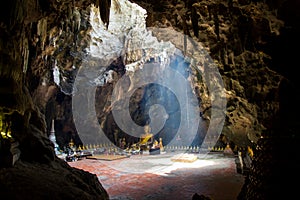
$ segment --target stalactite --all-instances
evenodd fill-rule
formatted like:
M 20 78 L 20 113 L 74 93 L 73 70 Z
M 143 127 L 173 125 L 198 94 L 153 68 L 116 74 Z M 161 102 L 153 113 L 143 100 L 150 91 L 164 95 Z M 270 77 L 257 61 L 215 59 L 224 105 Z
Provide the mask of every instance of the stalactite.
M 198 20 L 200 16 L 197 12 L 196 8 L 193 6 L 192 5 L 191 12 L 191 19 L 193 27 L 194 34 L 198 39 L 199 33 L 199 29 Z
M 44 50 L 45 42 L 46 42 L 47 32 L 47 20 L 48 19 L 44 18 L 38 21 L 37 30 L 37 34 L 40 38 L 41 42 L 41 49 Z
M 96 3 L 96 7 L 98 7 L 99 8 L 101 20 L 102 20 L 105 25 L 106 23 L 106 28 L 108 28 L 109 22 L 110 9 L 111 5 L 111 0 L 98 0 Z
M 188 27 L 187 23 L 186 22 L 186 17 L 183 15 L 180 16 L 182 20 L 182 25 L 184 33 L 184 48 L 183 46 L 184 55 L 186 55 L 187 45 L 187 36 L 191 37 Z
M 213 18 L 215 27 L 215 32 L 217 36 L 217 40 L 220 41 L 220 28 L 219 15 L 218 17 L 219 13 L 219 9 L 216 5 L 213 9 L 214 13 L 213 15 L 214 19 Z
M 80 30 L 81 20 L 81 15 L 78 8 L 76 6 L 73 10 L 73 30 L 74 32 L 78 32 Z
M 23 72 L 26 73 L 28 65 L 29 53 L 28 39 L 26 37 L 23 41 L 22 48 L 23 64 Z

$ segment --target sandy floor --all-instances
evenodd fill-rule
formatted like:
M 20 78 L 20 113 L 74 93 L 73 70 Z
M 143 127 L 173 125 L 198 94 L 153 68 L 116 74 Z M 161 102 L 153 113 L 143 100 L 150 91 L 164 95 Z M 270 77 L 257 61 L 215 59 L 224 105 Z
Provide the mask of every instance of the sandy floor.
M 202 194 L 210 197 L 215 200 L 235 200 L 244 182 L 244 177 L 236 172 L 235 158 L 232 156 L 227 156 L 223 154 L 210 154 L 191 163 L 177 162 L 172 161 L 171 158 L 178 154 L 173 152 L 159 155 L 133 155 L 127 158 L 111 161 L 106 161 L 89 159 L 85 159 L 74 162 L 69 162 L 70 166 L 76 167 L 92 173 L 96 174 L 103 186 L 107 191 L 111 200 L 143 200 L 147 199 L 160 200 L 191 200 L 194 193 Z

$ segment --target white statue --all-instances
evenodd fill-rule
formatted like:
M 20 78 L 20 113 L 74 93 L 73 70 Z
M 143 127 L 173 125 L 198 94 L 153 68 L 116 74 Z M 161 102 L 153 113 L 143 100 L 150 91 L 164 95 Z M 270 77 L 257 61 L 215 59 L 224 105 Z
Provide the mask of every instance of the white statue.
M 52 120 L 51 128 L 49 137 L 50 141 L 54 144 L 54 148 L 56 155 L 60 154 L 59 149 L 59 147 L 57 143 L 56 144 L 56 139 L 54 125 L 54 120 Z

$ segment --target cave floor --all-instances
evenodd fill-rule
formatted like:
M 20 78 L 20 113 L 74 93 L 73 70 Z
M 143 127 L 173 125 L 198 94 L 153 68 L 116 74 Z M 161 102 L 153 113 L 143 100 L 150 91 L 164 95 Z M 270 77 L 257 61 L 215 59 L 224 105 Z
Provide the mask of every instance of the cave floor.
M 181 152 L 168 152 L 164 154 L 152 155 L 132 155 L 127 158 L 109 161 L 90 159 L 85 158 L 74 162 L 68 162 L 70 166 L 84 170 L 97 175 L 101 183 L 108 193 L 111 200 L 143 200 L 147 199 L 162 200 L 176 199 L 181 200 L 187 200 L 192 199 L 193 194 L 198 193 L 209 197 L 215 200 L 236 200 L 244 182 L 244 176 L 236 172 L 235 155 L 228 155 L 221 153 L 208 154 L 204 157 L 199 158 L 193 162 L 174 162 L 172 159 Z

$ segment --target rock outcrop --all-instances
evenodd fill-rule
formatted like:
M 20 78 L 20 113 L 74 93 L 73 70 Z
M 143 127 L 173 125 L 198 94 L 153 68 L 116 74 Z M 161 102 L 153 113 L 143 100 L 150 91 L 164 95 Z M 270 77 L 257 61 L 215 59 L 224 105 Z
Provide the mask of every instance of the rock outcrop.
M 1 199 L 95 199 L 109 199 L 108 195 L 96 176 L 88 172 L 72 168 L 68 164 L 57 157 L 54 152 L 54 147 L 48 137 L 49 121 L 53 115 L 47 105 L 54 101 L 60 88 L 55 85 L 52 74 L 54 63 L 65 69 L 66 76 L 74 71 L 73 66 L 80 62 L 81 57 L 70 56 L 82 51 L 77 48 L 79 41 L 83 44 L 78 46 L 84 47 L 83 38 L 85 34 L 79 31 L 86 27 L 88 22 L 81 21 L 81 16 L 85 13 L 88 6 L 92 4 L 99 5 L 100 2 L 102 12 L 106 12 L 102 19 L 108 22 L 107 13 L 110 5 L 106 3 L 107 7 L 103 6 L 104 1 L 41 1 L 26 0 L 21 2 L 17 1 L 12 1 L 2 4 L 0 18 L 0 33 L 1 37 L 0 48 L 0 91 L 1 95 L 0 108 L 0 127 L 1 131 L 0 142 L 1 161 L 0 178 L 0 193 Z M 52 59 L 58 56 L 57 63 Z M 63 58 L 58 58 L 63 55 Z
M 55 156 L 53 146 L 48 138 L 52 119 L 55 119 L 58 143 L 62 148 L 73 137 L 77 146 L 82 144 L 74 124 L 71 105 L 74 82 L 79 69 L 86 67 L 96 67 L 98 74 L 90 73 L 98 85 L 95 95 L 97 99 L 96 110 L 97 122 L 93 122 L 90 131 L 97 131 L 99 124 L 111 141 L 118 143 L 113 133 L 118 132 L 120 138 L 124 135 L 116 124 L 111 112 L 111 98 L 114 85 L 124 74 L 134 72 L 145 52 L 138 49 L 120 56 L 119 47 L 131 48 L 134 44 L 134 38 L 140 36 L 135 28 L 137 19 L 130 19 L 134 30 L 121 29 L 116 26 L 112 32 L 109 27 L 116 22 L 108 20 L 111 14 L 122 13 L 119 0 L 61 1 L 46 0 L 42 1 L 26 0 L 22 2 L 11 1 L 0 9 L 0 33 L 1 37 L 0 48 L 0 95 L 0 118 L 1 138 L 0 142 L 1 164 L 0 176 L 2 193 L 19 200 L 23 193 L 22 189 L 37 187 L 38 191 L 31 193 L 39 197 L 46 197 L 41 193 L 48 188 L 37 179 L 41 176 L 54 191 L 59 190 L 57 197 L 73 197 L 80 194 L 87 199 L 109 199 L 107 194 L 94 175 L 71 168 Z M 221 133 L 229 144 L 243 152 L 250 145 L 254 150 L 253 163 L 240 196 L 241 199 L 264 199 L 283 194 L 293 193 L 294 189 L 290 183 L 281 188 L 280 180 L 289 182 L 285 177 L 293 177 L 300 165 L 289 162 L 298 158 L 296 146 L 299 140 L 297 123 L 299 90 L 296 84 L 297 77 L 294 65 L 297 61 L 297 55 L 291 47 L 299 43 L 299 17 L 298 13 L 299 4 L 297 0 L 273 1 L 238 0 L 220 1 L 208 0 L 204 1 L 192 0 L 184 1 L 170 0 L 162 2 L 155 0 L 142 1 L 134 0 L 148 12 L 145 22 L 148 27 L 172 29 L 187 36 L 203 46 L 215 63 L 224 83 L 224 93 L 226 100 L 225 122 Z M 153 86 L 137 89 L 131 100 L 131 113 L 136 123 L 145 124 L 150 119 L 141 114 L 148 105 L 141 102 L 143 98 L 150 99 L 159 93 L 151 91 L 161 88 Z M 195 73 L 190 77 L 194 80 L 192 86 L 200 102 L 201 120 L 209 125 L 212 110 L 211 95 L 201 78 Z M 87 51 L 91 45 L 103 56 L 116 55 L 110 64 L 100 63 Z M 91 9 L 100 9 L 99 27 L 96 32 L 90 21 Z M 121 38 L 114 40 L 108 37 L 116 32 L 133 38 L 123 45 Z M 15 181 L 18 193 L 14 196 L 11 184 Z M 172 117 L 178 115 L 178 110 L 174 109 L 167 114 Z M 66 184 L 65 190 L 60 191 L 54 180 L 60 185 Z M 82 120 L 88 123 L 93 116 L 88 115 Z M 179 127 L 170 125 L 167 130 L 171 132 Z M 124 0 L 127 7 L 138 7 Z M 22 178 L 35 180 L 30 182 L 19 179 L 20 174 Z M 116 49 L 111 49 L 106 43 L 115 45 Z M 58 171 L 65 174 L 66 179 L 59 176 Z M 128 85 L 135 80 L 129 76 Z M 99 33 L 103 38 L 93 36 Z M 111 50 L 115 50 L 114 54 L 106 52 Z M 19 150 L 11 152 L 12 147 Z M 162 102 L 167 106 L 171 102 Z M 89 96 L 92 91 L 86 91 Z M 280 173 L 286 170 L 287 174 Z M 143 13 L 143 9 L 137 8 Z

